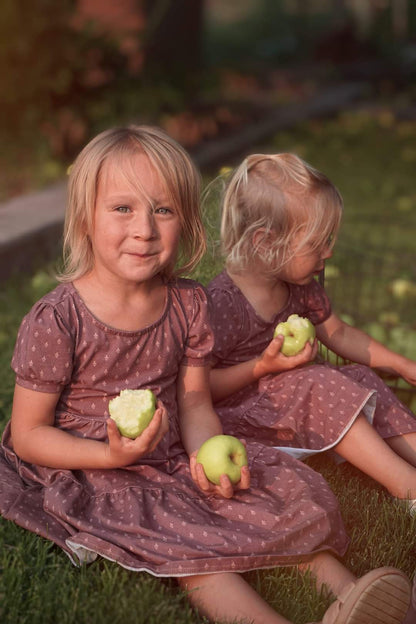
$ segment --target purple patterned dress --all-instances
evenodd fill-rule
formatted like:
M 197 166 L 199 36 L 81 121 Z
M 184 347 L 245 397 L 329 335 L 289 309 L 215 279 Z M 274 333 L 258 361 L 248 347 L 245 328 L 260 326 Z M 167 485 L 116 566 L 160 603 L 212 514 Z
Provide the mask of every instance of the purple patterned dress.
M 133 332 L 121 331 L 105 325 L 92 315 L 72 285 L 61 285 L 38 302 L 24 319 L 18 335 L 13 362 L 18 384 L 40 392 L 62 392 L 56 411 L 56 426 L 76 436 L 105 440 L 109 401 L 124 388 L 150 387 L 163 401 L 169 413 L 170 430 L 155 450 L 136 464 L 123 469 L 99 470 L 61 470 L 24 463 L 13 451 L 9 424 L 5 430 L 0 451 L 0 512 L 5 518 L 53 541 L 65 550 L 74 562 L 92 561 L 98 554 L 132 570 L 145 571 L 158 576 L 178 576 L 225 571 L 244 571 L 298 562 L 312 553 L 327 549 L 342 556 L 348 544 L 337 502 L 323 477 L 297 460 L 254 441 L 248 445 L 252 484 L 250 490 L 237 492 L 231 500 L 203 494 L 191 479 L 188 457 L 181 443 L 176 402 L 176 377 L 180 366 L 204 366 L 209 362 L 213 339 L 208 320 L 207 295 L 201 286 L 190 280 L 179 280 L 168 285 L 165 308 L 160 319 L 145 329 Z
M 226 432 L 284 450 L 296 457 L 301 458 L 333 448 L 342 438 L 360 413 L 364 413 L 382 437 L 386 438 L 416 431 L 416 419 L 411 411 L 402 404 L 376 373 L 366 366 L 358 365 L 334 366 L 327 363 L 315 364 L 267 376 L 214 405 Z M 331 314 L 331 305 L 324 290 L 315 280 L 306 286 L 290 285 L 289 298 L 285 307 L 269 322 L 258 316 L 254 309 L 224 270 L 207 286 L 212 300 L 212 322 L 215 338 L 213 355 L 214 367 L 225 368 L 250 359 L 260 354 L 272 340 L 274 329 L 279 322 L 286 321 L 290 313 L 309 318 L 314 325 L 324 322 Z

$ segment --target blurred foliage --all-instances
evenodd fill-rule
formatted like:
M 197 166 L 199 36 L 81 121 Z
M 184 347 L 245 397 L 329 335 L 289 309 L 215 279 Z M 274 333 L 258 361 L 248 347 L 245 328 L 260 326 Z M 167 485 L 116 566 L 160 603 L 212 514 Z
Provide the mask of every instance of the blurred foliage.
M 75 4 L 75 0 L 35 0 L 2 0 L 0 19 L 0 74 L 2 78 L 2 94 L 0 106 L 0 138 L 4 148 L 0 157 L 0 167 L 3 173 L 0 179 L 0 187 L 7 185 L 11 166 L 16 166 L 16 184 L 6 188 L 9 194 L 17 193 L 26 186 L 28 177 L 33 184 L 33 170 L 37 171 L 40 185 L 62 174 L 63 168 L 60 162 L 69 159 L 85 140 L 89 119 L 93 115 L 97 100 L 103 96 L 106 86 L 105 80 L 93 82 L 93 75 L 101 74 L 107 81 L 110 74 L 115 78 L 122 69 L 125 62 L 113 41 L 98 37 L 88 29 L 81 30 L 73 27 L 72 22 Z
M 224 64 L 231 67 L 242 66 L 249 70 L 265 61 L 278 61 L 290 59 L 298 52 L 299 46 L 298 32 L 299 28 L 299 16 L 287 14 L 280 1 L 272 0 L 260 0 L 254 4 L 239 17 L 231 22 L 221 20 L 221 14 L 208 15 L 206 46 L 206 54 L 207 62 L 213 65 Z
M 75 0 L 60 0 L 59 4 L 52 0 L 3 0 L 0 23 L 0 68 L 2 79 L 2 114 L 0 118 L 0 130 L 5 136 L 9 135 L 19 142 L 23 142 L 40 128 L 48 133 L 48 124 L 52 125 L 70 111 L 74 119 L 79 118 L 81 123 L 86 114 L 84 108 L 100 94 L 110 78 L 115 80 L 119 71 L 123 71 L 125 62 L 114 41 L 97 35 L 89 28 L 75 28 L 73 24 Z
M 185 8 L 194 4 L 202 7 L 204 0 L 137 0 L 138 5 L 147 11 L 147 27 L 136 35 L 149 55 L 178 55 L 182 60 L 179 71 L 173 71 L 171 63 L 161 63 L 157 71 L 147 56 L 143 66 L 133 71 L 117 37 L 96 28 L 92 22 L 81 27 L 76 20 L 77 0 L 3 0 L 0 15 L 0 70 L 2 78 L 2 96 L 0 102 L 0 138 L 3 148 L 0 158 L 0 200 L 44 185 L 63 175 L 72 158 L 92 135 L 110 125 L 139 121 L 159 124 L 189 148 L 252 121 L 249 109 L 270 106 L 308 96 L 308 87 L 315 88 L 316 73 L 328 77 L 327 62 L 335 63 L 329 71 L 330 79 L 343 63 L 374 55 L 380 59 L 401 53 L 410 72 L 416 61 L 415 54 L 410 51 L 404 59 L 402 42 L 398 43 L 393 36 L 389 1 L 380 8 L 365 41 L 359 36 L 348 10 L 340 14 L 329 4 L 309 3 L 307 8 L 280 0 L 248 0 L 238 3 L 205 2 L 202 67 L 195 72 L 193 56 L 188 54 L 184 67 L 184 44 L 195 31 L 199 33 L 198 18 L 194 19 L 194 29 L 187 24 L 188 38 L 181 36 L 182 16 L 191 12 Z M 309 86 L 294 71 L 295 81 L 282 74 L 283 69 L 306 62 Z M 408 2 L 409 41 L 416 25 L 416 3 Z
M 348 2 L 325 3 L 319 2 L 292 3 L 280 0 L 245 0 L 239 13 L 234 10 L 230 19 L 228 7 L 220 8 L 207 16 L 208 33 L 206 51 L 206 60 L 214 66 L 220 63 L 235 67 L 244 67 L 250 71 L 260 66 L 296 62 L 318 62 L 324 60 L 338 62 L 350 62 L 356 60 L 358 56 L 389 57 L 401 55 L 403 41 L 399 41 L 394 29 L 391 1 L 373 3 L 371 18 L 366 25 L 366 33 L 358 22 L 358 9 L 354 12 Z M 416 27 L 416 4 L 409 0 L 402 10 L 406 15 L 409 40 Z
M 3 148 L 0 158 L 0 200 L 34 187 L 41 186 L 63 175 L 69 163 L 91 136 L 108 126 L 149 116 L 156 117 L 164 105 L 178 109 L 184 104 L 183 95 L 166 79 L 151 85 L 148 76 L 132 72 L 118 39 L 96 28 L 92 21 L 81 25 L 76 20 L 77 0 L 3 0 L 0 15 L 0 71 L 2 78 L 2 95 L 0 103 L 0 138 Z

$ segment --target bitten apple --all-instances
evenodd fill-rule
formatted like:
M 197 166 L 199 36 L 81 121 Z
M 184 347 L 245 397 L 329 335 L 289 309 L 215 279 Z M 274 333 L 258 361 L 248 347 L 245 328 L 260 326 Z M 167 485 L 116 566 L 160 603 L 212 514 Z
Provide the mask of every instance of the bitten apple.
M 110 416 L 116 423 L 121 435 L 133 439 L 139 436 L 148 425 L 152 419 L 156 408 L 156 397 L 150 389 L 128 389 L 120 391 L 120 394 L 109 402 L 109 410 Z
M 296 314 L 292 314 L 288 318 L 286 322 L 279 323 L 275 329 L 274 336 L 281 335 L 285 336 L 281 351 L 285 356 L 291 356 L 295 355 L 301 351 L 308 341 L 313 344 L 316 334 L 314 325 L 306 318 L 301 317 Z
M 248 465 L 247 453 L 244 445 L 241 441 L 234 437 L 229 435 L 217 435 L 210 438 L 203 443 L 200 448 L 197 455 L 197 462 L 202 464 L 205 473 L 208 480 L 217 485 L 220 483 L 220 476 L 223 474 L 227 475 L 233 484 L 237 483 L 240 479 L 241 473 L 241 467 Z

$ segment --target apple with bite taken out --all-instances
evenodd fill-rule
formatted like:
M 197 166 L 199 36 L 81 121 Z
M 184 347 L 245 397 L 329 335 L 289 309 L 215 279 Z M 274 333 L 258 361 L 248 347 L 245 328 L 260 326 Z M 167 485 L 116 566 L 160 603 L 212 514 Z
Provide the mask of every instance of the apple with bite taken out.
M 129 438 L 134 439 L 140 435 L 148 425 L 152 419 L 156 408 L 156 397 L 150 389 L 125 389 L 120 392 L 120 394 L 109 402 L 109 410 L 110 416 L 116 423 L 121 435 Z
M 241 474 L 241 467 L 248 465 L 247 453 L 244 445 L 241 441 L 234 437 L 229 435 L 215 435 L 204 442 L 201 446 L 196 457 L 197 463 L 201 463 L 204 469 L 205 474 L 209 481 L 215 484 L 220 484 L 220 477 L 223 473 L 228 476 L 232 484 L 236 483 L 240 480 Z
M 286 322 L 282 322 L 277 325 L 274 332 L 274 337 L 281 335 L 285 336 L 281 351 L 286 356 L 292 356 L 302 351 L 308 340 L 312 344 L 313 344 L 316 334 L 314 325 L 306 318 L 301 317 L 296 314 L 292 314 L 288 318 Z

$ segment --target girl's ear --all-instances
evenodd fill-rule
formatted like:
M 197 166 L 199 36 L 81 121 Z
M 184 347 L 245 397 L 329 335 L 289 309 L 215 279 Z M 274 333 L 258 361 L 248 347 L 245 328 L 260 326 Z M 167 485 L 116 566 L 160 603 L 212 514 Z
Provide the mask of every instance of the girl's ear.
M 265 228 L 257 228 L 252 235 L 252 243 L 254 249 L 261 249 L 264 245 L 269 245 L 272 239 L 272 233 Z

